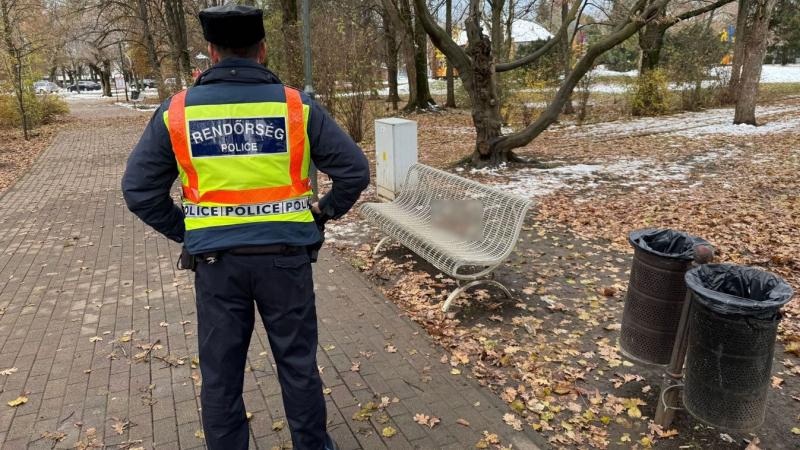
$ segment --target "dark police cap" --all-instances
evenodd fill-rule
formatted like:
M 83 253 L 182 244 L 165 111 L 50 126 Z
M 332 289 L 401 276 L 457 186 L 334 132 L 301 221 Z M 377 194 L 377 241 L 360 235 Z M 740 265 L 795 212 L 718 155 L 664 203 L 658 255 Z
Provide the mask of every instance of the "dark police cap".
M 202 10 L 198 15 L 202 26 L 204 37 L 209 43 L 228 48 L 241 48 L 249 46 L 258 42 L 266 36 L 263 24 L 263 13 L 261 9 L 243 5 L 228 4 L 221 6 L 213 7 Z

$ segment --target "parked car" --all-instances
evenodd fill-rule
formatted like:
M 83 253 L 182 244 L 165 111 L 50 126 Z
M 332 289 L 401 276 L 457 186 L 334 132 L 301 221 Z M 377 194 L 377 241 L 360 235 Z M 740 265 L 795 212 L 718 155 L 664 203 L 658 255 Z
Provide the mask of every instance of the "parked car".
M 45 80 L 41 80 L 34 83 L 34 89 L 37 94 L 54 93 L 59 90 L 59 86 L 52 82 Z
M 68 87 L 68 91 L 72 92 L 87 91 L 93 91 L 101 89 L 101 84 L 91 81 L 78 81 L 77 83 L 72 85 Z

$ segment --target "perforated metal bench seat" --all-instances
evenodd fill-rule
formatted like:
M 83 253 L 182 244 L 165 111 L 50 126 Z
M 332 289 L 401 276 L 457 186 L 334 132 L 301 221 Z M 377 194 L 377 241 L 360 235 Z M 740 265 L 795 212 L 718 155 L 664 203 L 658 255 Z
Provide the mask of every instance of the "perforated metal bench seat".
M 515 246 L 527 211 L 532 201 L 417 163 L 409 171 L 406 182 L 397 198 L 392 203 L 368 203 L 362 206 L 361 215 L 371 223 L 379 228 L 388 236 L 379 242 L 375 249 L 376 254 L 388 239 L 393 239 L 405 246 L 446 274 L 458 280 L 471 281 L 452 292 L 443 306 L 443 310 L 447 310 L 451 302 L 464 290 L 479 284 L 491 284 L 500 288 L 510 297 L 510 293 L 500 282 L 484 278 L 507 259 Z M 462 201 L 467 205 L 480 204 L 480 224 L 473 224 L 477 233 L 467 235 L 455 233 L 434 224 L 434 210 L 436 203 L 458 207 Z

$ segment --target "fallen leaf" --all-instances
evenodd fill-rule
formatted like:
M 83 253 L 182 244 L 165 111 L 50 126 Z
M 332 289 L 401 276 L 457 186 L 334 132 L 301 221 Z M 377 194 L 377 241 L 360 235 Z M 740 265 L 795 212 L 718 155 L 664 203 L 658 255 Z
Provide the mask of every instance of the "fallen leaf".
M 285 424 L 283 420 L 281 420 L 273 422 L 272 426 L 272 430 L 277 432 L 283 430 Z
M 460 418 L 456 420 L 457 425 L 458 424 L 466 427 L 470 427 L 470 423 L 466 420 L 462 418 Z
M 417 413 L 414 417 L 414 421 L 420 425 L 427 426 L 432 429 L 434 426 L 440 422 L 440 420 L 438 417 L 430 416 L 421 413 Z
M 114 422 L 112 425 L 112 429 L 119 435 L 125 434 L 124 433 L 124 431 L 129 427 L 130 423 L 126 421 L 121 420 L 113 418 Z
M 17 407 L 21 405 L 26 403 L 28 401 L 28 397 L 24 396 L 20 396 L 15 399 L 7 402 L 7 404 L 11 407 Z
M 397 434 L 397 430 L 390 426 L 388 427 L 384 427 L 381 433 L 383 437 L 390 438 Z
M 88 339 L 92 343 L 98 342 L 99 341 L 103 341 L 103 338 L 99 336 L 94 336 Z
M 194 434 L 194 436 L 198 439 L 205 439 L 204 431 L 202 430 L 196 430 Z
M 356 361 L 353 361 L 351 365 L 350 371 L 355 372 L 359 372 L 360 370 L 360 362 Z
M 1 372 L 0 370 L 0 375 L 10 376 L 12 374 L 17 372 L 18 370 L 18 368 L 14 367 L 11 368 L 2 370 Z
M 503 421 L 517 431 L 522 431 L 522 423 L 520 419 L 515 415 L 511 413 L 506 413 L 503 417 Z
M 771 382 L 773 388 L 783 389 L 781 387 L 785 380 L 776 376 L 773 376 Z
M 757 445 L 760 443 L 760 439 L 758 437 L 754 437 L 748 444 L 745 450 L 763 450 Z

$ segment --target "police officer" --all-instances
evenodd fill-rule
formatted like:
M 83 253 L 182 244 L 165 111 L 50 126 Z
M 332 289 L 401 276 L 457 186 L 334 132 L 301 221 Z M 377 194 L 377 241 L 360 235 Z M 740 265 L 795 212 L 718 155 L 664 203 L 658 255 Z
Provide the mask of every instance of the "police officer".
M 199 77 L 194 86 L 166 101 L 154 115 L 130 157 L 121 185 L 128 208 L 147 224 L 174 241 L 181 242 L 191 258 L 183 258 L 184 266 L 196 262 L 196 293 L 200 366 L 203 379 L 201 401 L 206 443 L 210 449 L 247 449 L 248 425 L 242 395 L 245 363 L 257 308 L 266 327 L 282 390 L 284 407 L 295 450 L 336 448 L 326 431 L 326 410 L 316 358 L 318 339 L 310 250 L 321 245 L 321 230 L 326 220 L 339 218 L 349 210 L 369 183 L 368 164 L 362 152 L 319 105 L 297 90 L 282 85 L 279 79 L 262 65 L 266 55 L 262 11 L 248 6 L 227 5 L 203 10 L 199 15 L 213 66 Z M 313 205 L 308 173 L 311 161 L 333 180 L 330 192 Z M 176 206 L 169 195 L 176 177 L 181 181 L 183 206 Z

